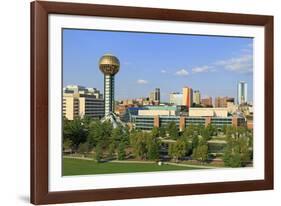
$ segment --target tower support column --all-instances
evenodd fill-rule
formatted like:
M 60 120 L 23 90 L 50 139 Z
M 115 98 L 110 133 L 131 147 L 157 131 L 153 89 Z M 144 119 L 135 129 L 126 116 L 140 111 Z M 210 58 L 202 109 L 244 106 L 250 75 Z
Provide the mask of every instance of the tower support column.
M 109 114 L 110 112 L 114 112 L 114 80 L 114 76 L 112 75 L 104 75 L 104 92 L 105 110 L 105 116 Z

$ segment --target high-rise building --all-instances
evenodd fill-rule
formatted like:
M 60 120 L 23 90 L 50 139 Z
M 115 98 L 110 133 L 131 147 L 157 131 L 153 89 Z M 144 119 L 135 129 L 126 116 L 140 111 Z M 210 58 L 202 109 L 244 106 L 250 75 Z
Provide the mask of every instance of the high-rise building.
M 238 83 L 237 94 L 237 102 L 239 105 L 245 103 L 247 103 L 247 83 L 243 81 L 241 81 Z
M 183 101 L 183 95 L 182 93 L 174 92 L 175 93 L 170 93 L 169 98 L 169 103 L 175 105 L 182 105 Z
M 158 101 L 160 104 L 160 88 L 156 88 L 155 91 L 155 101 Z
M 193 93 L 193 103 L 197 104 L 195 105 L 200 105 L 201 103 L 201 95 L 199 90 L 195 90 Z
M 72 120 L 77 117 L 82 117 L 87 116 L 93 118 L 101 119 L 104 115 L 104 101 L 103 96 L 100 92 L 100 91 L 95 88 L 86 88 L 81 86 L 75 85 L 70 85 L 66 87 L 65 87 L 63 91 L 63 116 L 69 120 Z
M 184 87 L 183 90 L 183 100 L 182 104 L 188 107 L 189 108 L 192 106 L 193 102 L 193 92 L 192 88 L 186 87 Z
M 234 98 L 230 97 L 216 97 L 215 100 L 215 107 L 227 107 L 227 103 L 230 102 L 234 103 Z
M 104 75 L 104 89 L 105 109 L 105 116 L 109 115 L 109 114 L 114 112 L 115 103 L 114 96 L 114 78 L 115 74 L 119 71 L 120 65 L 120 63 L 117 57 L 116 57 L 111 54 L 106 54 L 102 56 L 99 62 L 99 67 L 101 71 Z
M 151 102 L 155 100 L 155 92 L 153 91 L 149 93 L 149 99 Z
M 206 107 L 212 107 L 213 105 L 212 101 L 212 97 L 205 97 L 207 98 L 202 98 L 201 100 L 201 104 Z
M 155 88 L 155 90 L 151 92 L 150 91 L 149 99 L 151 102 L 158 103 L 159 105 L 160 101 L 160 88 Z
M 216 97 L 215 100 L 215 107 L 226 107 L 227 106 L 226 103 L 227 105 L 226 101 L 226 97 Z

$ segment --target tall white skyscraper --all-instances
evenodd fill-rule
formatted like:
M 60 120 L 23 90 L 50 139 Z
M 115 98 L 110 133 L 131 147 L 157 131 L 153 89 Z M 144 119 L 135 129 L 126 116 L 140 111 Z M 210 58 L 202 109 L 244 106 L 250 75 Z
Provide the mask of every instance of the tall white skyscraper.
M 237 94 L 237 103 L 240 104 L 247 103 L 247 83 L 243 81 L 241 81 L 238 83 Z

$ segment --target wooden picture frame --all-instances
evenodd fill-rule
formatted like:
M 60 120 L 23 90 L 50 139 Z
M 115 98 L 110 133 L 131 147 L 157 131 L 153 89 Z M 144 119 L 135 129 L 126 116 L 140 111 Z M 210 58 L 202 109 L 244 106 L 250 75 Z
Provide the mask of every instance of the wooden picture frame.
M 149 8 L 144 8 L 85 4 L 36 1 L 31 3 L 31 202 L 34 204 L 46 204 L 76 202 L 137 198 L 200 194 L 245 191 L 273 189 L 273 111 L 273 17 L 271 16 L 240 14 L 177 10 Z M 255 180 L 224 182 L 174 185 L 138 187 L 128 188 L 100 189 L 67 191 L 51 192 L 48 189 L 48 114 L 49 110 L 48 103 L 48 90 L 49 86 L 48 79 L 48 14 L 57 14 L 91 16 L 159 20 L 199 22 L 220 24 L 249 25 L 263 26 L 265 29 L 265 47 L 264 54 L 265 62 L 264 66 L 265 70 L 264 84 L 265 94 L 265 118 L 264 122 L 265 126 L 265 131 L 264 135 L 265 143 L 264 149 L 265 153 L 264 160 L 264 180 Z

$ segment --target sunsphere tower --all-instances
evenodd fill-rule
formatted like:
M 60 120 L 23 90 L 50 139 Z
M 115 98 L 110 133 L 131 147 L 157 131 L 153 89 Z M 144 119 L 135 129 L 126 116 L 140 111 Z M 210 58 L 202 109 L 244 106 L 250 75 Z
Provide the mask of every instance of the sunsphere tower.
M 114 77 L 116 73 L 118 73 L 120 67 L 120 63 L 117 57 L 116 57 L 111 54 L 105 54 L 100 58 L 99 63 L 99 67 L 101 71 L 104 75 L 104 90 L 105 110 L 105 117 L 109 115 L 110 113 L 114 113 L 114 103 L 115 105 L 114 96 Z

